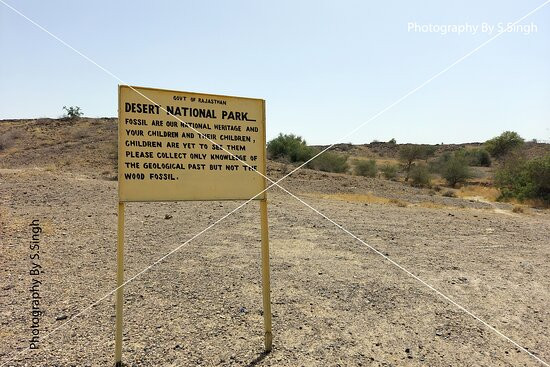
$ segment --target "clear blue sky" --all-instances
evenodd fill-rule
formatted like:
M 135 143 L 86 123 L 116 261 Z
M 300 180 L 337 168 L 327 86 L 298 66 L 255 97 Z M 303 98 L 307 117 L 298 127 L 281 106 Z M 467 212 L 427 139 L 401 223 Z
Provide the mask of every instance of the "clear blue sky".
M 503 35 L 353 135 L 341 141 L 349 131 L 495 34 L 449 34 L 409 32 L 407 23 L 473 25 L 514 22 L 545 0 L 508 1 L 494 0 L 439 1 L 231 1 L 26 1 L 4 0 L 130 84 L 162 88 L 263 98 L 267 100 L 268 140 L 280 132 L 300 134 L 311 144 L 326 144 L 340 142 L 366 143 L 374 139 L 424 143 L 483 141 L 505 130 L 516 130 L 525 138 L 550 139 L 550 4 L 522 22 L 536 25 L 537 31 L 527 35 L 516 32 Z M 80 105 L 87 117 L 117 116 L 117 81 L 0 3 L 0 118 L 59 117 L 63 105 Z

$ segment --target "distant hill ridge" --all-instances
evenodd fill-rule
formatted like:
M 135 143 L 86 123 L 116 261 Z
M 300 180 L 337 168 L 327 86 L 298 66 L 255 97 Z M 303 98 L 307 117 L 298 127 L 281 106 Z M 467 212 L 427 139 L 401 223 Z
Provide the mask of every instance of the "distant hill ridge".
M 117 141 L 117 118 L 104 117 L 100 118 L 88 118 L 84 117 L 77 120 L 55 119 L 46 118 L 34 119 L 12 119 L 0 120 L 0 168 L 42 167 L 46 169 L 85 173 L 94 177 L 113 179 L 116 175 Z M 342 143 L 336 144 L 333 150 L 348 154 L 353 157 L 397 159 L 400 145 L 382 142 L 373 142 L 369 144 L 354 145 Z M 436 144 L 436 156 L 446 151 L 452 151 L 464 148 L 481 147 L 481 142 L 458 144 Z M 526 147 L 528 156 L 540 156 L 550 152 L 550 144 L 527 142 Z M 327 146 L 317 146 L 322 149 Z

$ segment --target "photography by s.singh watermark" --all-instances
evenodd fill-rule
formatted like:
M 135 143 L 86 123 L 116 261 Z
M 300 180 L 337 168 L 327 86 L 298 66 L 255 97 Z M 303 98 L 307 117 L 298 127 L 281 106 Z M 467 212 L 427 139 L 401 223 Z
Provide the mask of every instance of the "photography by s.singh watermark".
M 502 22 L 492 23 L 484 22 L 477 24 L 464 23 L 456 24 L 447 24 L 421 23 L 413 21 L 407 23 L 407 32 L 412 33 L 433 33 L 441 35 L 473 35 L 484 34 L 491 35 L 495 33 L 516 33 L 524 35 L 530 35 L 539 31 L 538 25 L 532 22 L 528 24 L 515 24 L 511 22 L 506 23 Z
M 43 314 L 41 302 L 42 302 L 42 297 L 41 293 L 43 281 L 41 280 L 43 271 L 40 261 L 40 253 L 42 237 L 42 228 L 38 219 L 34 219 L 30 224 L 31 230 L 30 229 L 29 251 L 30 249 L 29 258 L 30 262 L 29 266 L 30 284 L 29 293 L 30 291 L 30 316 L 31 314 L 30 325 L 31 335 L 29 341 L 29 349 L 39 349 L 41 326 L 41 318 Z

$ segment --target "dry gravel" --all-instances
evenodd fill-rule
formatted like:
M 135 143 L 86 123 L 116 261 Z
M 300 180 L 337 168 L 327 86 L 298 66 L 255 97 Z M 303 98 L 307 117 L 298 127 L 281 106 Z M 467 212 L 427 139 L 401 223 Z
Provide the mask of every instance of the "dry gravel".
M 490 330 L 286 194 L 274 189 L 269 195 L 274 341 L 274 352 L 264 357 L 261 303 L 259 204 L 252 202 L 129 284 L 125 292 L 124 361 L 130 366 L 540 366 L 535 360 Z M 549 213 L 540 210 L 515 215 L 506 204 L 500 206 L 449 198 L 388 181 L 304 171 L 284 182 L 286 186 L 316 208 L 546 361 L 550 360 L 550 268 Z M 116 258 L 116 182 L 98 179 L 82 174 L 28 168 L 0 170 L 0 323 L 0 365 L 27 366 L 110 366 L 114 359 L 114 298 L 111 294 L 91 308 L 86 308 L 115 288 Z M 187 202 L 175 203 L 127 204 L 126 275 L 131 277 L 235 207 L 238 202 Z M 41 247 L 43 315 L 40 350 L 28 351 L 30 332 L 29 222 L 38 218 L 44 230 Z M 407 201 L 408 207 L 342 200 L 336 193 L 365 193 Z M 282 165 L 271 165 L 270 176 L 279 177 L 285 172 Z M 419 205 L 431 201 L 433 208 Z

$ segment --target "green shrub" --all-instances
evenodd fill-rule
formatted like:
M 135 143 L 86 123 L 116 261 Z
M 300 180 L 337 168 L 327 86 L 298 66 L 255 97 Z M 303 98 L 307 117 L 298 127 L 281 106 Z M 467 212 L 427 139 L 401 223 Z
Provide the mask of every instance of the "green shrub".
M 459 154 L 463 155 L 463 156 L 467 161 L 469 166 L 484 167 L 490 167 L 492 163 L 489 152 L 485 149 L 475 148 L 473 149 L 461 150 Z
M 455 153 L 448 159 L 442 164 L 440 173 L 450 186 L 454 187 L 457 183 L 461 183 L 472 177 L 472 175 L 467 160 L 463 155 Z
M 428 167 L 430 172 L 433 173 L 438 173 L 442 172 L 443 168 L 452 157 L 454 155 L 450 152 L 446 151 L 434 160 L 428 162 Z
M 405 180 L 407 181 L 409 179 L 411 168 L 413 167 L 413 163 L 417 160 L 426 159 L 431 156 L 435 153 L 435 147 L 427 145 L 402 145 L 399 150 L 399 156 L 401 161 L 403 162 L 406 174 Z
M 303 162 L 308 160 L 315 155 L 315 149 L 308 147 L 305 140 L 300 137 L 293 134 L 279 134 L 279 137 L 273 139 L 267 143 L 267 151 L 269 159 L 274 159 L 285 160 L 291 162 Z
M 428 168 L 425 164 L 419 164 L 412 167 L 410 171 L 410 177 L 413 186 L 422 187 L 429 187 L 431 182 L 431 177 Z
M 389 180 L 393 180 L 397 177 L 398 167 L 397 165 L 396 165 L 387 164 L 380 167 L 380 170 L 385 178 Z
M 323 153 L 308 163 L 308 166 L 313 169 L 328 172 L 342 173 L 347 171 L 348 167 L 347 161 L 348 157 L 344 155 L 328 151 Z
M 520 202 L 529 199 L 541 200 L 546 205 L 550 205 L 550 153 L 544 157 L 540 157 L 535 159 L 527 160 L 523 158 L 516 157 L 507 161 L 502 167 L 497 170 L 495 177 L 495 184 L 501 189 L 501 195 L 499 199 L 517 198 Z
M 518 133 L 511 131 L 505 131 L 500 135 L 489 140 L 485 142 L 485 148 L 493 157 L 498 158 L 503 156 L 509 153 L 524 144 L 524 140 Z
M 83 114 L 80 107 L 78 106 L 71 106 L 69 107 L 63 106 L 63 110 L 67 111 L 66 112 L 65 118 L 72 119 L 76 119 L 80 118 Z
M 373 159 L 369 159 L 371 160 L 359 160 L 355 161 L 355 174 L 360 176 L 371 177 L 376 177 L 377 171 L 376 161 Z

